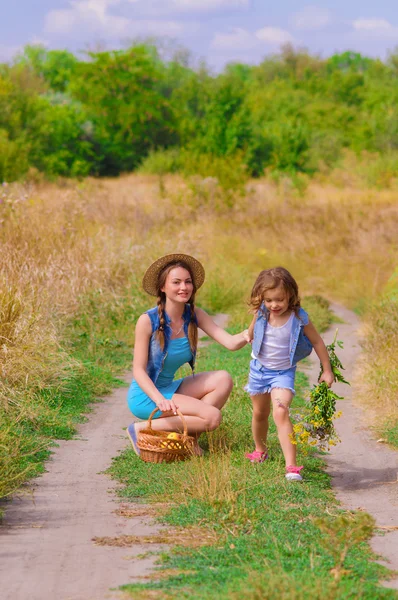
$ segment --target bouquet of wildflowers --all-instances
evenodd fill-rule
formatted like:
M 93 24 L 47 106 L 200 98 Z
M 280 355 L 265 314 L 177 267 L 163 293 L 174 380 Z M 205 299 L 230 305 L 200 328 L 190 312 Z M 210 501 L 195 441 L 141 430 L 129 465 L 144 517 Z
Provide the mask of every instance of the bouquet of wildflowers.
M 304 414 L 295 415 L 296 422 L 293 426 L 292 443 L 301 445 L 305 453 L 307 446 L 316 446 L 323 450 L 329 450 L 331 446 L 336 445 L 340 440 L 334 426 L 333 419 L 341 417 L 341 411 L 336 412 L 336 400 L 343 399 L 330 389 L 325 382 L 323 382 L 313 386 Z M 335 349 L 336 345 L 342 348 L 344 343 L 337 340 L 337 329 L 333 342 L 327 346 L 332 370 L 336 381 L 350 385 L 345 379 L 341 372 L 344 368 L 336 354 Z M 322 368 L 321 366 L 320 376 L 322 373 Z

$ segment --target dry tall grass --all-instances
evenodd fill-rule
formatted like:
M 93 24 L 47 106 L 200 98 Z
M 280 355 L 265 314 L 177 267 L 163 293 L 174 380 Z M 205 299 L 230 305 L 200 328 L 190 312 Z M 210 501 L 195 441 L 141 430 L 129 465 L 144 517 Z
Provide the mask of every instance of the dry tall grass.
M 393 191 L 333 187 L 313 182 L 301 198 L 287 181 L 273 184 L 265 180 L 249 183 L 245 197 L 237 197 L 234 207 L 222 210 L 194 186 L 188 186 L 178 176 L 154 176 L 130 175 L 114 180 L 90 180 L 80 183 L 14 185 L 0 188 L 0 235 L 2 259 L 0 265 L 0 343 L 2 378 L 0 389 L 0 457 L 3 463 L 14 464 L 21 455 L 35 450 L 18 435 L 18 423 L 29 421 L 32 425 L 46 407 L 39 404 L 37 392 L 52 386 L 61 388 L 70 370 L 79 367 L 68 353 L 68 325 L 72 316 L 83 310 L 93 319 L 107 307 L 122 314 L 127 290 L 132 304 L 143 305 L 147 302 L 140 289 L 140 277 L 150 261 L 163 253 L 179 250 L 196 255 L 206 266 L 207 280 L 199 296 L 200 304 L 211 310 L 227 310 L 247 321 L 244 303 L 258 270 L 282 263 L 292 271 L 300 283 L 302 294 L 319 293 L 341 301 L 352 307 L 362 307 L 377 295 L 397 263 L 398 206 Z M 21 467 L 20 474 L 0 475 L 0 495 L 7 493 L 26 475 Z M 86 298 L 95 291 L 95 302 L 88 303 Z M 132 327 L 127 342 L 133 343 Z
M 357 372 L 355 384 L 358 400 L 366 409 L 366 417 L 368 422 L 374 424 L 379 431 L 391 430 L 391 443 L 398 444 L 396 429 L 398 419 L 398 302 L 392 300 L 387 297 L 377 302 L 367 314 L 363 329 L 364 340 L 363 345 L 363 351 Z

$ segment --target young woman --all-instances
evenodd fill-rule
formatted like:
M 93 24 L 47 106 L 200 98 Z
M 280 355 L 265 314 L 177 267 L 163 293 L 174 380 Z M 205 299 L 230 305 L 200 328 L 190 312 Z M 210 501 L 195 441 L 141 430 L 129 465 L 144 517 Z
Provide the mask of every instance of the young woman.
M 157 298 L 157 305 L 139 317 L 136 325 L 133 370 L 134 379 L 128 393 L 128 406 L 135 417 L 146 420 L 155 408 L 159 409 L 152 421 L 152 428 L 156 430 L 176 431 L 181 430 L 181 420 L 176 414 L 177 407 L 186 419 L 189 433 L 197 438 L 202 432 L 215 430 L 221 423 L 221 411 L 231 392 L 233 384 L 230 374 L 222 370 L 194 374 L 198 337 L 198 327 L 220 344 L 231 350 L 239 350 L 249 341 L 247 331 L 232 336 L 217 325 L 205 311 L 195 307 L 195 296 L 205 279 L 204 267 L 194 257 L 184 254 L 170 254 L 160 258 L 147 269 L 143 279 L 144 291 Z M 133 423 L 128 428 L 128 434 L 135 451 L 138 455 L 137 436 L 140 429 L 148 426 L 146 421 Z M 189 363 L 192 369 L 192 375 L 181 379 L 174 379 L 176 371 L 185 363 Z M 201 449 L 197 446 L 196 450 L 200 455 Z

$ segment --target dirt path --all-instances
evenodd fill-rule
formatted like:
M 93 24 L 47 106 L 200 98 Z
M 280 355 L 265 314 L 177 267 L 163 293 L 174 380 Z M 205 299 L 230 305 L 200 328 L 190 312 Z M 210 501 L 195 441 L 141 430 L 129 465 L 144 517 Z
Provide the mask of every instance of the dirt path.
M 78 438 L 68 441 L 61 441 L 46 465 L 47 472 L 27 486 L 30 494 L 16 496 L 8 508 L 0 532 L 0 575 L 2 600 L 102 600 L 121 597 L 119 593 L 108 590 L 128 582 L 152 569 L 155 557 L 133 560 L 135 556 L 148 550 L 148 546 L 121 547 L 95 546 L 92 540 L 95 536 L 149 535 L 160 529 L 145 523 L 145 517 L 128 519 L 114 514 L 119 505 L 113 491 L 118 485 L 102 472 L 110 466 L 112 458 L 129 445 L 124 429 L 132 420 L 126 402 L 127 388 L 119 388 L 102 403 L 95 405 L 88 422 L 79 426 Z M 156 550 L 151 544 L 150 550 Z
M 375 552 L 383 558 L 379 561 L 389 568 L 398 571 L 398 530 L 393 528 L 398 526 L 398 452 L 376 441 L 364 425 L 361 409 L 351 401 L 351 388 L 342 384 L 336 384 L 332 387 L 339 395 L 344 396 L 345 400 L 338 402 L 338 410 L 342 410 L 343 415 L 335 424 L 342 442 L 331 451 L 327 459 L 328 470 L 332 477 L 333 488 L 342 505 L 349 509 L 363 509 L 374 517 L 378 526 L 387 529 L 380 529 L 378 534 L 373 537 L 371 545 Z M 323 337 L 326 343 L 331 343 L 337 326 L 339 331 L 337 338 L 344 341 L 344 349 L 337 352 L 345 368 L 346 378 L 350 381 L 360 348 L 358 338 L 359 321 L 354 313 L 338 305 L 332 304 L 331 309 L 345 322 L 332 327 Z M 309 373 L 311 383 L 315 383 L 319 370 L 319 362 L 313 361 L 313 365 Z M 398 588 L 398 577 L 385 583 L 386 587 Z
M 16 496 L 7 509 L 3 525 L 0 529 L 0 575 L 2 600 L 105 600 L 120 598 L 120 593 L 109 590 L 151 571 L 156 558 L 152 556 L 138 560 L 133 559 L 149 547 L 140 545 L 130 548 L 95 546 L 91 539 L 96 536 L 149 535 L 158 531 L 159 527 L 147 524 L 144 517 L 128 519 L 114 514 L 119 504 L 113 491 L 118 485 L 102 472 L 109 467 L 112 458 L 128 445 L 124 429 L 132 418 L 126 404 L 126 388 L 120 388 L 94 407 L 88 422 L 79 427 L 79 438 L 61 442 L 46 465 L 47 473 L 28 485 L 29 494 Z M 361 411 L 350 402 L 348 386 L 336 387 L 346 398 L 339 408 L 343 409 L 343 418 L 337 422 L 342 442 L 328 458 L 328 468 L 333 477 L 333 484 L 338 497 L 346 508 L 363 508 L 375 517 L 379 526 L 397 526 L 397 453 L 374 441 L 361 423 Z M 354 313 L 333 305 L 333 309 L 346 323 L 339 325 L 339 338 L 346 342 L 341 356 L 349 380 L 359 350 L 356 330 L 358 323 Z M 398 569 L 398 531 L 390 531 L 383 536 L 377 535 L 372 542 L 373 548 L 387 560 L 390 568 Z M 316 381 L 318 366 L 310 372 L 311 381 Z M 324 336 L 327 342 L 333 338 L 334 328 Z M 386 585 L 398 587 L 398 579 Z M 220 320 L 225 326 L 225 315 Z M 157 550 L 151 544 L 150 551 Z
M 149 550 L 154 553 L 161 548 L 157 545 L 125 547 L 95 546 L 91 538 L 104 536 L 115 537 L 123 535 L 147 536 L 159 532 L 160 526 L 148 525 L 148 517 L 127 518 L 114 514 L 119 505 L 117 497 L 113 492 L 118 485 L 103 473 L 110 465 L 113 457 L 130 445 L 124 430 L 133 419 L 126 402 L 127 388 L 119 388 L 94 406 L 87 422 L 78 427 L 78 437 L 69 441 L 61 441 L 46 465 L 46 473 L 26 486 L 26 493 L 15 497 L 8 506 L 0 531 L 0 600 L 107 600 L 121 598 L 121 593 L 110 589 L 133 581 L 151 571 L 157 558 L 153 555 L 135 560 L 136 556 Z M 220 314 L 213 317 L 220 326 L 225 327 L 228 319 L 227 315 Z M 130 372 L 125 379 L 129 383 L 133 377 Z M 200 338 L 206 334 L 199 332 Z

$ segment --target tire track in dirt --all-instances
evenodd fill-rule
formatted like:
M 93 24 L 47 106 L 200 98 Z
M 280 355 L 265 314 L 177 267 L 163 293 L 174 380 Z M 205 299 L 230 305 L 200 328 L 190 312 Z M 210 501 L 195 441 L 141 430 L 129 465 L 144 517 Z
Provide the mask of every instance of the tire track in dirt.
M 333 490 L 344 508 L 352 510 L 364 510 L 373 516 L 379 529 L 371 541 L 371 548 L 381 557 L 379 561 L 390 569 L 398 571 L 398 452 L 376 441 L 364 423 L 362 408 L 352 402 L 352 388 L 343 384 L 335 383 L 332 388 L 345 399 L 337 402 L 337 409 L 342 411 L 342 417 L 336 421 L 336 429 L 342 442 L 332 449 L 326 458 L 328 471 L 332 477 Z M 360 323 L 354 312 L 332 302 L 331 309 L 344 322 L 331 327 L 322 337 L 327 345 L 333 340 L 336 328 L 338 328 L 338 338 L 344 342 L 344 348 L 337 351 L 345 369 L 344 373 L 348 381 L 352 381 L 356 361 L 360 351 L 358 331 Z M 319 361 L 311 356 L 312 367 L 305 372 L 309 375 L 311 384 L 316 382 L 319 372 Z M 398 577 L 383 583 L 386 587 L 398 589 Z

